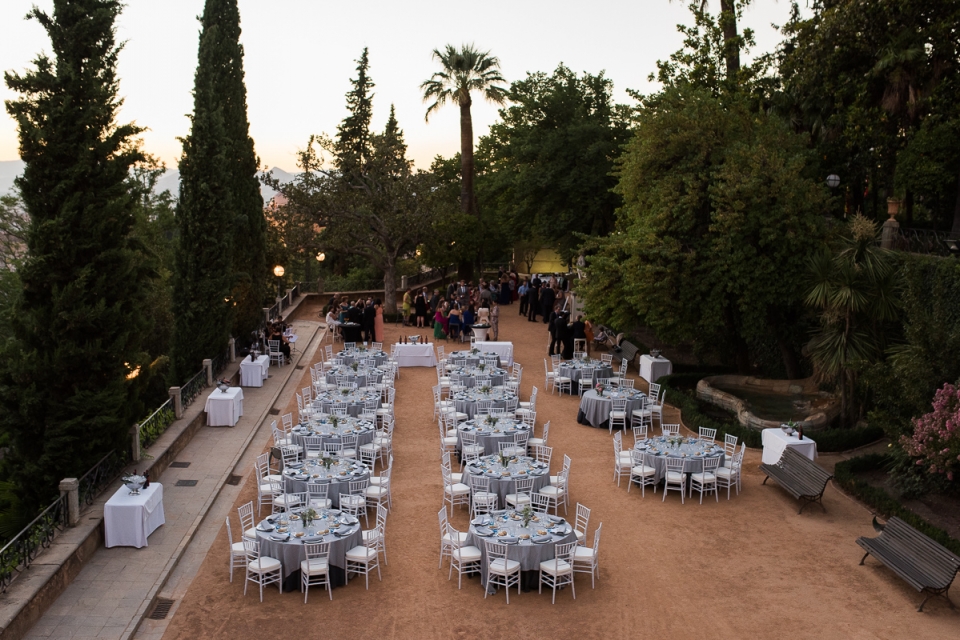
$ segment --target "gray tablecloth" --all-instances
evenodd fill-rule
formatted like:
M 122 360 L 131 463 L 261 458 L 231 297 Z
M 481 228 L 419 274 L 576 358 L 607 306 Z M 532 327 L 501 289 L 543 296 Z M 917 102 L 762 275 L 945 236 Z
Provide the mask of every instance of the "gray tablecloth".
M 373 359 L 378 367 L 383 365 L 389 355 L 382 351 L 370 351 L 362 352 L 355 350 L 343 350 L 336 355 L 345 365 L 349 365 L 358 360 L 366 360 Z
M 304 443 L 304 437 L 311 435 L 321 436 L 322 443 L 340 442 L 341 435 L 335 434 L 313 433 L 315 434 L 301 433 L 297 433 L 295 430 L 292 434 L 295 444 L 305 448 Z M 358 447 L 372 442 L 375 434 L 375 429 L 372 425 L 350 434 L 343 434 L 350 436 L 358 436 L 357 445 Z
M 488 478 L 490 492 L 497 494 L 500 508 L 506 508 L 506 495 L 515 492 L 517 479 L 521 479 L 524 476 L 514 477 L 491 476 L 484 473 L 484 477 Z M 532 490 L 533 494 L 549 484 L 549 470 L 545 470 L 540 476 L 532 473 L 526 477 L 532 477 L 534 481 Z M 470 465 L 466 469 L 466 473 L 472 473 Z M 468 482 L 468 478 L 464 478 L 464 483 Z M 496 469 L 499 469 L 499 465 L 494 465 Z
M 606 395 L 611 392 L 606 392 L 604 397 L 600 398 L 595 390 L 589 390 L 581 396 L 580 410 L 588 423 L 594 427 L 606 426 L 612 406 L 612 399 Z M 630 423 L 630 416 L 633 411 L 640 408 L 644 395 L 638 391 L 636 396 L 628 399 L 626 407 L 628 426 Z
M 491 378 L 491 386 L 495 387 L 504 385 L 508 376 L 506 371 L 502 369 L 486 369 L 482 372 L 473 367 L 467 367 L 462 369 L 458 368 L 449 371 L 449 376 L 458 375 L 461 384 L 468 388 L 472 388 L 476 386 L 476 379 L 481 376 Z
M 667 449 L 668 445 L 658 439 L 652 439 L 638 443 L 638 448 L 644 445 L 654 447 L 663 453 L 652 456 L 656 470 L 656 482 L 661 482 L 666 472 L 666 460 L 669 456 L 673 458 L 682 457 L 685 453 L 683 471 L 688 474 L 699 473 L 703 470 L 703 457 L 720 457 L 719 466 L 723 465 L 725 456 L 722 451 L 710 453 L 704 456 L 696 456 L 696 452 L 706 450 L 701 443 L 690 443 L 684 442 L 677 451 Z M 641 452 L 651 453 L 650 448 Z
M 361 392 L 344 396 L 337 391 L 328 392 L 321 395 L 312 403 L 314 407 L 319 404 L 321 412 L 332 414 L 334 401 L 340 402 L 347 401 L 347 412 L 349 416 L 356 417 L 364 410 L 363 398 L 379 398 L 379 393 L 376 391 L 372 390 L 368 392 Z M 379 408 L 379 399 L 377 405 Z
M 551 535 L 552 541 L 540 544 L 525 540 L 512 544 L 507 544 L 507 555 L 508 559 L 520 562 L 522 572 L 539 570 L 540 563 L 554 558 L 556 553 L 556 545 L 576 541 L 576 536 L 571 525 L 567 523 L 569 532 L 561 536 Z M 466 545 L 476 546 L 480 549 L 482 557 L 482 584 L 486 585 L 487 565 L 487 555 L 484 540 L 496 540 L 496 537 L 485 537 L 477 535 L 475 526 L 471 525 L 467 535 Z
M 492 400 L 491 409 L 505 409 L 507 397 L 511 399 L 517 397 L 514 393 L 501 390 L 494 390 L 488 395 L 467 393 L 465 397 L 460 397 L 459 394 L 454 396 L 454 403 L 456 411 L 467 414 L 469 419 L 473 419 L 477 412 L 477 401 L 480 399 L 487 399 Z
M 497 366 L 502 368 L 503 364 L 498 353 L 492 352 L 474 354 L 469 351 L 455 351 L 447 354 L 447 362 L 452 365 L 455 360 L 465 359 L 467 366 L 476 366 L 487 358 L 497 358 Z
M 458 425 L 458 440 L 457 449 L 461 451 L 461 432 L 469 430 L 477 435 L 477 444 L 484 447 L 484 455 L 490 455 L 499 453 L 499 442 L 513 441 L 515 435 L 518 430 L 528 430 L 529 428 L 520 421 L 513 420 L 503 421 L 498 421 L 496 428 L 502 431 L 494 432 L 488 425 L 478 430 L 473 420 L 469 420 Z
M 327 372 L 325 380 L 329 384 L 334 385 L 338 383 L 337 376 L 346 377 L 347 381 L 351 383 L 355 383 L 359 387 L 371 386 L 381 382 L 383 376 L 383 372 L 378 370 L 367 371 L 361 370 L 356 373 L 349 369 L 346 371 L 335 370 Z
M 582 367 L 566 361 L 560 364 L 557 369 L 559 376 L 567 377 L 571 378 L 572 382 L 571 389 L 575 394 L 577 391 L 577 386 L 579 381 L 582 376 Z M 601 361 L 597 361 L 591 366 L 594 366 L 594 382 L 599 378 L 608 378 L 612 376 L 612 368 L 608 365 L 604 365 Z
M 336 476 L 314 479 L 310 478 L 301 480 L 284 474 L 284 491 L 287 493 L 293 493 L 308 492 L 308 482 L 322 482 L 329 480 L 330 485 L 327 496 L 331 501 L 332 508 L 339 508 L 339 493 L 349 493 L 349 482 L 369 478 L 369 471 L 366 471 L 360 475 L 340 477 Z M 316 469 L 313 469 L 308 466 L 310 473 L 316 473 Z
M 299 539 L 292 538 L 287 542 L 281 542 L 272 540 L 269 533 L 258 531 L 257 536 L 260 543 L 260 555 L 275 558 L 281 562 L 283 577 L 286 578 L 292 573 L 300 570 L 300 562 L 306 559 L 303 542 Z M 360 523 L 353 525 L 353 532 L 349 535 L 341 538 L 331 533 L 325 536 L 320 541 L 330 543 L 329 550 L 329 564 L 345 570 L 346 566 L 345 553 L 354 547 L 363 545 Z

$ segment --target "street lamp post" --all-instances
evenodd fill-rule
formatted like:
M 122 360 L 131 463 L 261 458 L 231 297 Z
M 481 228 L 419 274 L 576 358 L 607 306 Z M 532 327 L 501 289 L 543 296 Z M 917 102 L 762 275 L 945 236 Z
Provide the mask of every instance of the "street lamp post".
M 323 293 L 324 288 L 322 270 L 321 271 L 318 276 L 317 287 L 318 293 Z M 325 254 L 321 251 L 316 255 L 316 259 L 321 265 L 325 259 Z
M 280 265 L 276 265 L 273 270 L 274 275 L 277 277 L 278 292 L 277 295 L 278 300 L 282 298 L 281 292 L 282 288 L 282 278 L 285 272 L 284 267 Z

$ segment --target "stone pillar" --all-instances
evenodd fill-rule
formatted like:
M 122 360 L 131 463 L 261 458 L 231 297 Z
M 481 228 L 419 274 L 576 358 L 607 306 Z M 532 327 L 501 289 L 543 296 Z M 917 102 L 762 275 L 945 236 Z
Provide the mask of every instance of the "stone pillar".
M 231 363 L 236 362 L 236 342 L 234 337 L 231 337 L 229 341 L 229 359 Z
M 178 387 L 170 387 L 168 392 L 173 401 L 174 412 L 176 419 L 181 419 L 183 416 L 183 408 L 181 392 L 181 388 L 177 386 Z
M 211 386 L 213 383 L 212 360 L 208 358 L 203 360 L 203 366 L 206 373 L 206 382 L 207 386 Z
M 270 308 L 261 308 L 263 309 L 264 317 L 264 323 L 269 325 L 270 321 Z
M 68 520 L 69 527 L 73 527 L 77 525 L 79 521 L 79 482 L 77 478 L 64 478 L 59 484 L 59 489 L 62 495 L 66 494 L 67 498 Z
M 408 286 L 408 276 L 404 275 L 405 276 L 401 276 L 401 280 L 400 289 L 402 289 L 405 293 L 409 287 Z
M 895 218 L 899 211 L 900 201 L 892 198 L 888 200 L 888 212 L 889 218 L 882 224 L 881 239 L 881 247 L 885 249 L 893 249 L 894 241 L 898 233 L 899 223 Z
M 141 458 L 140 437 L 140 428 L 139 424 L 135 424 L 130 428 L 131 442 L 131 456 L 133 462 L 138 462 Z

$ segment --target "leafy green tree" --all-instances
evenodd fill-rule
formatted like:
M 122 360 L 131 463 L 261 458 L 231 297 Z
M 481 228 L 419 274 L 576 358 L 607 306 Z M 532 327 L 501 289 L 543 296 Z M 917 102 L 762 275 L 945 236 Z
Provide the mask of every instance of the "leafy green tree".
M 116 66 L 121 47 L 115 43 L 115 21 L 122 8 L 117 0 L 54 0 L 52 16 L 34 7 L 28 16 L 47 30 L 56 58 L 39 54 L 26 74 L 6 73 L 5 82 L 20 97 L 5 104 L 17 124 L 24 173 L 16 182 L 29 218 L 26 235 L 27 253 L 18 271 L 23 287 L 13 307 L 12 334 L 4 346 L 0 420 L 12 440 L 11 464 L 26 506 L 32 508 L 56 493 L 58 479 L 83 473 L 112 449 L 126 450 L 130 425 L 143 414 L 139 383 L 126 379 L 131 371 L 149 364 L 142 337 L 149 332 L 149 314 L 143 312 L 150 280 L 155 276 L 153 263 L 133 234 L 135 203 L 128 190 L 129 170 L 143 159 L 133 139 L 141 129 L 115 123 L 120 104 Z
M 194 88 L 194 107 L 190 134 L 182 139 L 183 154 L 179 164 L 181 183 L 176 215 L 179 235 L 175 261 L 174 302 L 173 379 L 180 383 L 200 368 L 203 359 L 213 357 L 226 349 L 235 316 L 233 302 L 236 241 L 233 226 L 236 222 L 235 207 L 243 195 L 234 189 L 229 168 L 236 147 L 227 134 L 225 119 L 227 110 L 223 102 L 221 73 L 227 60 L 223 59 L 220 4 L 217 0 L 209 0 L 203 18 Z
M 857 215 L 849 222 L 849 235 L 842 238 L 837 247 L 820 253 L 809 259 L 810 287 L 805 299 L 806 303 L 819 311 L 821 328 L 807 346 L 820 378 L 835 381 L 841 392 L 841 419 L 848 424 L 855 422 L 859 407 L 854 396 L 858 367 L 879 360 L 885 348 L 885 325 L 897 318 L 900 306 L 898 291 L 898 273 L 892 252 L 877 246 L 877 225 L 863 216 Z
M 661 339 L 673 342 L 690 341 L 700 351 L 732 358 L 744 374 L 753 366 L 750 344 L 768 340 L 778 346 L 789 377 L 800 376 L 799 360 L 791 343 L 791 322 L 802 309 L 804 258 L 823 237 L 821 217 L 827 201 L 823 186 L 806 174 L 809 158 L 805 139 L 792 133 L 777 117 L 753 113 L 746 99 L 730 99 L 723 103 L 708 89 L 683 85 L 667 89 L 639 111 L 636 133 L 620 160 L 618 192 L 623 199 L 614 234 L 588 242 L 588 279 L 582 285 L 588 314 L 625 330 L 640 324 L 652 328 Z
M 357 77 L 351 80 L 352 89 L 346 95 L 348 115 L 338 127 L 335 147 L 337 167 L 340 171 L 346 174 L 357 170 L 362 171 L 369 160 L 372 150 L 371 136 L 372 102 L 374 95 L 371 91 L 375 85 L 369 74 L 369 61 L 368 50 L 365 46 L 357 63 Z M 393 113 L 391 106 L 391 118 Z
M 566 261 L 575 255 L 581 242 L 581 235 L 607 235 L 614 227 L 614 211 L 621 200 L 612 190 L 617 181 L 613 174 L 614 164 L 630 135 L 628 106 L 614 104 L 611 95 L 614 84 L 602 75 L 576 74 L 560 64 L 551 76 L 538 71 L 512 84 L 507 96 L 512 105 L 500 110 L 501 120 L 491 127 L 490 135 L 481 140 L 480 156 L 485 157 L 488 168 L 478 183 L 481 204 L 492 207 L 500 218 L 505 216 L 510 237 L 540 237 L 547 246 L 555 246 Z
M 430 79 L 421 84 L 424 102 L 433 101 L 428 107 L 424 117 L 428 121 L 431 114 L 449 101 L 460 107 L 461 167 L 461 181 L 460 204 L 462 212 L 477 217 L 480 229 L 484 229 L 476 203 L 474 187 L 475 168 L 474 163 L 474 141 L 471 110 L 472 104 L 472 91 L 480 92 L 486 100 L 502 105 L 506 96 L 506 89 L 499 84 L 506 82 L 500 73 L 499 60 L 488 52 L 479 51 L 472 45 L 462 45 L 459 50 L 448 44 L 442 52 L 438 49 L 433 50 L 433 58 L 441 65 L 441 70 L 434 73 Z M 461 263 L 460 268 L 462 277 L 469 276 L 470 264 Z

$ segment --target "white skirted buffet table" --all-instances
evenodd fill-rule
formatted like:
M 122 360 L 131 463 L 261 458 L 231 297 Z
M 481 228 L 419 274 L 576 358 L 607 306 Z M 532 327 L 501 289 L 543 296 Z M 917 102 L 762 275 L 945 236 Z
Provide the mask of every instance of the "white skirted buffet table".
M 654 357 L 648 354 L 640 355 L 639 364 L 639 369 L 640 377 L 650 383 L 656 382 L 660 377 L 672 374 L 672 362 L 662 356 Z
M 789 435 L 780 428 L 770 428 L 762 430 L 762 445 L 763 449 L 762 460 L 763 464 L 777 464 L 784 450 L 789 446 L 812 461 L 818 456 L 816 442 L 805 435 L 801 441 L 796 435 Z
M 126 546 L 141 548 L 148 545 L 147 539 L 150 534 L 165 522 L 163 503 L 163 491 L 161 483 L 155 482 L 140 491 L 139 495 L 130 495 L 130 490 L 124 485 L 104 504 L 104 517 L 105 547 Z
M 398 344 L 394 345 L 397 362 L 399 367 L 435 367 L 437 362 L 433 344 L 428 343 L 426 344 Z
M 240 366 L 241 378 L 241 386 L 246 387 L 262 387 L 264 382 L 268 378 L 269 362 L 269 356 L 265 354 L 259 356 L 256 360 L 252 360 L 251 357 L 245 357 Z
M 205 406 L 208 426 L 234 426 L 243 414 L 243 393 L 241 387 L 230 387 L 221 392 L 217 387 L 208 395 Z

